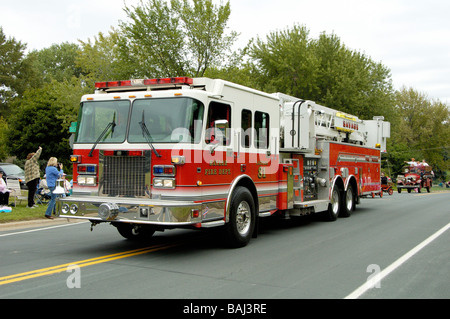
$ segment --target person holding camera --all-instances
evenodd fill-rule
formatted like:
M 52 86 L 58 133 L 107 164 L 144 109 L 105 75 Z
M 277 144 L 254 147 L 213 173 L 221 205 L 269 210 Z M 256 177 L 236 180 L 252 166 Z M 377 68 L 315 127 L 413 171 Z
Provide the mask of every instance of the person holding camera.
M 51 193 L 51 199 L 46 210 L 45 217 L 49 219 L 55 219 L 52 215 L 55 207 L 57 195 L 53 193 L 56 187 L 56 181 L 64 174 L 63 169 L 63 165 L 57 161 L 57 157 L 51 157 L 49 160 L 45 171 L 46 175 L 47 185 Z

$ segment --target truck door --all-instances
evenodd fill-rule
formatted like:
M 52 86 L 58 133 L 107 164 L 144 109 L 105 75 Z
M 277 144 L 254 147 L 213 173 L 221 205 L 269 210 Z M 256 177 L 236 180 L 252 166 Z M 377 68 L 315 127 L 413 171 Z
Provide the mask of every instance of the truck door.
M 235 143 L 231 128 L 233 123 L 232 114 L 232 108 L 230 104 L 212 101 L 209 106 L 208 114 L 206 124 L 206 128 L 204 154 L 204 180 L 209 185 L 223 185 L 231 183 L 233 176 L 234 151 L 233 147 Z
M 255 131 L 254 142 L 254 146 L 258 155 L 258 178 L 261 179 L 266 180 L 268 174 L 271 175 L 276 173 L 276 170 L 273 171 L 271 168 L 272 160 L 271 144 L 270 131 L 270 117 L 268 113 L 259 111 L 254 111 L 254 127 Z M 277 169 L 276 165 L 274 169 Z

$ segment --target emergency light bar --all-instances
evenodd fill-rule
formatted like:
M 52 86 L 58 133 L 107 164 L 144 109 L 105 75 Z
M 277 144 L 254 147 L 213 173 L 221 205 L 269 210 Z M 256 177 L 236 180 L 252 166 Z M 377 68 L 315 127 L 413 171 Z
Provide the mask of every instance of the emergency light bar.
M 169 78 L 144 79 L 139 79 L 119 81 L 95 82 L 95 89 L 104 89 L 122 87 L 134 87 L 156 85 L 178 84 L 181 85 L 193 85 L 193 79 L 188 77 L 173 77 Z

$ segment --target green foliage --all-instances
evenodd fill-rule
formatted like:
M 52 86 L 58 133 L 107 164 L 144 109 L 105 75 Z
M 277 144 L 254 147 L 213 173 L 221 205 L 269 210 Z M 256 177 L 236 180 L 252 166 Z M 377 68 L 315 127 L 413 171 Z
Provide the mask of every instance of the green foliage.
M 60 82 L 65 80 L 69 80 L 73 77 L 79 77 L 83 74 L 81 68 L 75 64 L 75 61 L 78 56 L 79 46 L 72 43 L 64 43 L 60 44 L 53 44 L 51 47 L 40 50 L 34 50 L 28 54 L 28 57 L 31 61 L 39 77 L 36 85 L 39 86 L 39 83 L 49 83 L 53 80 Z
M 214 6 L 211 0 L 193 0 L 191 6 L 191 1 L 183 0 L 171 0 L 169 6 L 169 1 L 157 0 L 149 0 L 145 5 L 142 1 L 137 7 L 126 7 L 125 11 L 132 22 L 122 22 L 120 26 L 124 35 L 121 44 L 122 57 L 127 57 L 129 65 L 134 64 L 136 71 L 136 75 L 142 77 L 202 76 L 209 67 L 220 65 L 238 35 L 234 31 L 227 35 L 225 31 L 230 12 L 229 1 L 224 5 Z
M 318 67 L 319 62 L 317 58 L 311 54 L 309 48 L 311 44 L 309 37 L 309 31 L 304 27 L 295 26 L 289 30 L 273 32 L 268 35 L 266 42 L 258 38 L 250 48 L 249 54 L 255 64 L 255 73 L 256 85 L 261 89 L 268 92 L 277 91 L 298 97 L 306 97 L 305 95 L 311 96 L 313 92 L 317 90 L 315 83 L 318 75 L 315 71 Z
M 69 137 L 68 129 L 70 122 L 76 120 L 80 96 L 86 92 L 86 88 L 81 85 L 80 80 L 76 78 L 72 78 L 72 80 L 59 82 L 55 81 L 45 84 L 41 87 L 32 89 L 26 91 L 22 99 L 18 102 L 10 119 L 9 124 L 8 136 L 9 140 L 6 145 L 10 154 L 22 159 L 26 157 L 28 153 L 34 151 L 40 146 L 44 149 L 41 158 L 46 159 L 53 156 L 57 157 L 66 164 L 71 153 L 68 141 Z
M 29 85 L 28 77 L 29 77 L 32 70 L 30 63 L 25 57 L 24 52 L 26 48 L 26 45 L 11 37 L 7 39 L 2 27 L 0 25 L 0 116 L 8 113 L 11 103 L 15 98 L 20 97 Z
M 0 117 L 0 145 L 7 145 L 8 141 L 8 124 L 6 120 L 1 116 Z M 8 155 L 6 147 L 0 147 L 0 161 L 4 161 L 7 157 Z
M 113 29 L 106 35 L 100 32 L 96 38 L 95 36 L 93 41 L 89 40 L 86 42 L 80 41 L 81 45 L 81 48 L 76 59 L 76 65 L 92 80 L 104 81 L 133 78 L 135 75 L 134 65 L 139 65 L 139 63 L 133 64 L 130 57 L 122 56 L 121 55 L 120 47 L 122 42 L 124 42 L 122 35 L 117 30 Z
M 450 164 L 448 160 L 450 148 L 450 111 L 448 107 L 439 101 L 431 101 L 426 95 L 411 88 L 404 87 L 395 93 L 395 110 L 398 115 L 398 123 L 395 123 L 393 136 L 391 138 L 389 150 L 392 155 L 391 161 L 398 167 L 402 161 L 409 160 L 412 156 L 417 160 L 425 159 L 428 163 L 434 167 L 435 173 L 442 170 L 442 173 L 450 169 Z M 400 158 L 403 153 L 403 159 Z
M 256 65 L 257 86 L 266 91 L 277 91 L 292 95 L 300 98 L 312 100 L 323 105 L 356 115 L 365 119 L 370 119 L 376 115 L 384 115 L 388 117 L 392 108 L 392 87 L 389 70 L 380 63 L 376 63 L 364 54 L 346 48 L 336 35 L 321 34 L 318 39 L 310 39 L 308 28 L 296 25 L 290 29 L 270 33 L 265 41 L 258 38 L 250 51 L 250 56 Z
M 41 144 L 45 144 L 44 151 L 51 151 L 55 152 L 61 151 L 60 147 L 54 142 L 59 142 L 59 136 L 61 133 L 61 126 L 56 117 L 56 111 L 53 106 L 56 97 L 52 95 L 49 85 L 46 85 L 41 88 L 32 89 L 27 91 L 21 100 L 20 105 L 16 108 L 11 117 L 9 133 L 9 142 L 7 146 L 12 154 L 24 159 L 28 153 L 37 149 Z
M 36 208 L 32 209 L 28 208 L 26 200 L 23 200 L 19 203 L 18 201 L 16 207 L 12 207 L 12 213 L 0 213 L 0 224 L 4 223 L 22 221 L 41 219 L 45 219 L 45 213 L 47 206 L 43 204 L 38 205 Z M 9 202 L 10 206 L 15 201 L 10 196 Z
M 223 66 L 213 67 L 209 67 L 205 72 L 204 76 L 209 78 L 224 79 L 232 82 L 250 87 L 256 87 L 255 81 L 253 77 L 253 73 L 254 65 L 246 62 L 246 58 L 248 55 L 248 46 L 235 52 L 225 60 Z

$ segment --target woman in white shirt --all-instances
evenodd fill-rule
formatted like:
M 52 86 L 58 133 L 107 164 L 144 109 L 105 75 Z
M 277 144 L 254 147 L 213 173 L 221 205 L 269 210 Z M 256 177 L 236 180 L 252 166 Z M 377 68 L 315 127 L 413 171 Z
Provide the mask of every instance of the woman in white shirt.
M 10 191 L 7 187 L 5 180 L 3 179 L 4 173 L 1 169 L 0 172 L 0 210 L 6 210 L 4 209 L 11 210 L 11 207 L 8 207 L 9 199 L 9 195 Z

